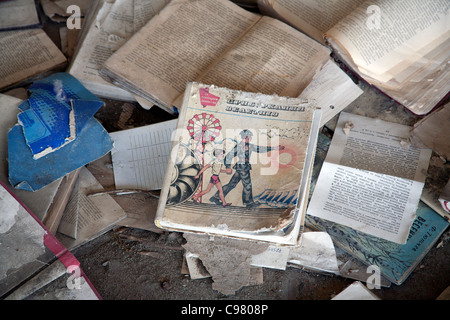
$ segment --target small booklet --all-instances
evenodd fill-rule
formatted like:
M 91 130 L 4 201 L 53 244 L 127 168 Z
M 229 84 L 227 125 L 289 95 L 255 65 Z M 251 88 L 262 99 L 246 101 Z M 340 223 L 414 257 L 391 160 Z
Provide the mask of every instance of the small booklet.
M 187 87 L 176 129 L 172 139 L 172 149 L 167 166 L 155 222 L 158 227 L 171 230 L 221 235 L 258 240 L 287 245 L 296 245 L 302 229 L 320 121 L 321 111 L 309 100 L 245 92 L 190 82 Z

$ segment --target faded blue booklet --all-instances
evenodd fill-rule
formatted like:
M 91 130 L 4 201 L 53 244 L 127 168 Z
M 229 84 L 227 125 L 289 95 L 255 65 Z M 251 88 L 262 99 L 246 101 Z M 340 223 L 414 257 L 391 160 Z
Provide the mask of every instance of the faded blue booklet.
M 44 79 L 36 81 L 29 89 L 31 93 L 30 98 L 24 101 L 19 107 L 18 124 L 11 129 L 8 136 L 9 178 L 11 183 L 15 188 L 33 191 L 37 190 L 75 170 L 99 158 L 112 150 L 113 142 L 109 135 L 102 126 L 93 116 L 104 103 L 104 102 L 87 90 L 76 78 L 66 73 L 56 73 Z
M 18 108 L 23 111 L 18 115 L 18 122 L 22 125 L 25 138 L 33 154 L 33 157 L 36 159 L 54 151 L 75 140 L 77 135 L 103 104 L 104 102 L 90 92 L 75 78 L 67 73 L 57 73 L 33 83 L 29 89 L 31 94 L 28 100 L 24 101 Z
M 399 244 L 360 232 L 351 228 L 308 215 L 306 215 L 306 224 L 311 227 L 328 233 L 331 237 L 334 243 L 342 249 L 367 265 L 374 265 L 380 268 L 380 273 L 390 281 L 398 285 L 404 282 L 417 265 L 418 265 L 433 246 L 449 225 L 447 221 L 424 203 L 420 201 L 416 214 L 416 218 L 413 223 L 406 244 Z
M 8 134 L 9 182 L 16 188 L 31 191 L 35 191 L 79 168 L 107 154 L 113 148 L 113 141 L 103 127 L 96 119 L 92 118 L 86 125 L 74 141 L 61 148 L 38 159 L 34 159 L 30 149 L 25 140 L 21 126 L 17 124 L 12 128 Z

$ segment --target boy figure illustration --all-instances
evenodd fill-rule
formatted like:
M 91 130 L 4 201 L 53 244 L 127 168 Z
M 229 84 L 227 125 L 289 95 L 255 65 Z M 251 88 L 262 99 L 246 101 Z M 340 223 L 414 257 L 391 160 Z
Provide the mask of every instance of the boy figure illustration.
M 250 130 L 245 129 L 240 132 L 241 140 L 225 157 L 225 163 L 226 169 L 225 171 L 228 175 L 232 173 L 231 165 L 233 158 L 237 157 L 238 161 L 234 166 L 235 171 L 229 182 L 223 186 L 223 196 L 226 197 L 228 193 L 236 187 L 239 182 L 241 182 L 243 186 L 242 195 L 242 202 L 248 209 L 256 207 L 260 204 L 253 200 L 251 175 L 250 174 L 252 167 L 250 163 L 250 157 L 252 152 L 261 153 L 266 153 L 275 150 L 283 150 L 285 147 L 280 145 L 272 147 L 266 146 L 259 146 L 250 142 L 253 135 Z M 218 192 L 208 200 L 219 205 L 220 203 Z
M 215 158 L 209 163 L 200 170 L 200 172 L 193 178 L 198 179 L 203 172 L 209 168 L 212 170 L 212 175 L 209 183 L 207 189 L 193 196 L 193 200 L 195 204 L 199 204 L 198 199 L 199 198 L 210 191 L 214 185 L 215 185 L 218 190 L 218 195 L 222 201 L 223 208 L 232 204 L 226 202 L 223 191 L 221 182 L 219 178 L 219 173 L 227 171 L 222 170 L 224 163 L 224 151 L 221 149 L 216 149 L 212 152 Z

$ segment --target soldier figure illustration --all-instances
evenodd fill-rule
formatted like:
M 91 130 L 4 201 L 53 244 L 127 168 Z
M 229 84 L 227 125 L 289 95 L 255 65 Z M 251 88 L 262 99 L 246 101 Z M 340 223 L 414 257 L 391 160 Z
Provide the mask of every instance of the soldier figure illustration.
M 250 130 L 245 129 L 240 132 L 241 140 L 231 151 L 226 154 L 225 161 L 226 173 L 231 174 L 232 172 L 231 164 L 234 158 L 238 159 L 233 168 L 235 171 L 229 182 L 223 186 L 223 196 L 226 197 L 228 193 L 234 189 L 240 181 L 243 185 L 242 196 L 242 201 L 244 206 L 249 209 L 258 206 L 259 204 L 253 200 L 252 184 L 250 170 L 251 172 L 252 167 L 250 163 L 250 159 L 252 152 L 263 153 L 269 152 L 273 150 L 283 150 L 285 146 L 266 147 L 268 146 L 260 146 L 250 143 L 253 135 Z M 214 203 L 220 205 L 222 204 L 219 196 L 219 192 L 215 192 L 217 193 L 208 200 Z

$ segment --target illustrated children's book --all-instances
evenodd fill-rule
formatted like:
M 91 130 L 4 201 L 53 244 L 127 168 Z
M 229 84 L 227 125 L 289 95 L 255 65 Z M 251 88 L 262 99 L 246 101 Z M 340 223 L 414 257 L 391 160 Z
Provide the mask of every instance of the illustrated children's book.
M 189 232 L 197 232 L 266 241 L 286 245 L 296 245 L 302 229 L 305 209 L 305 201 L 308 196 L 311 172 L 319 126 L 321 112 L 312 101 L 308 100 L 245 92 L 190 82 L 183 98 L 183 106 L 172 140 L 172 147 L 165 175 L 155 222 L 157 226 L 165 229 Z

